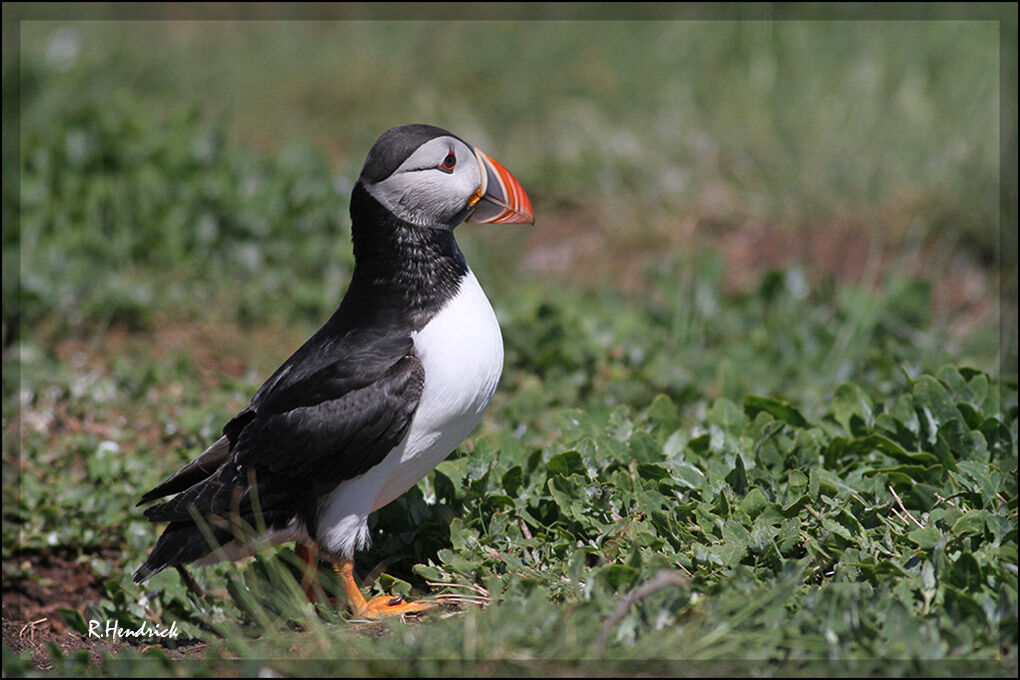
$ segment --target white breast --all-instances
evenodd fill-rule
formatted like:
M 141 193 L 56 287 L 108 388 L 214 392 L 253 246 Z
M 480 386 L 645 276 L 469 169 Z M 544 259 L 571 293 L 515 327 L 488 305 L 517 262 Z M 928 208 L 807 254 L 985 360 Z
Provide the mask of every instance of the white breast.
M 424 366 L 425 378 L 423 390 L 398 467 L 393 470 L 373 509 L 378 509 L 403 493 L 422 478 L 451 453 L 477 425 L 492 398 L 502 371 L 503 347 L 499 325 L 491 306 L 473 273 L 469 270 L 462 282 L 459 292 L 423 329 L 412 336 L 415 354 Z
M 457 447 L 478 423 L 492 398 L 502 371 L 503 347 L 499 325 L 490 304 L 473 273 L 469 269 L 458 292 L 422 330 L 412 334 L 415 355 L 423 365 L 425 378 L 422 395 L 405 439 L 381 462 L 362 475 L 344 482 L 324 498 L 321 506 L 317 532 L 320 544 L 335 554 L 351 554 L 368 543 L 367 515 L 397 498 L 431 471 Z

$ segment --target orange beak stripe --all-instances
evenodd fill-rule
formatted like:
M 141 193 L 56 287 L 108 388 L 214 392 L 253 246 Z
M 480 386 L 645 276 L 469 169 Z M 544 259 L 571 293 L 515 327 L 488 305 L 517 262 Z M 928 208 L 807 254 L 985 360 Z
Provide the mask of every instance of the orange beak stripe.
M 534 223 L 534 214 L 531 202 L 518 180 L 501 164 L 479 150 L 475 149 L 482 176 L 482 182 L 471 201 L 476 203 L 474 212 L 466 220 L 475 223 Z

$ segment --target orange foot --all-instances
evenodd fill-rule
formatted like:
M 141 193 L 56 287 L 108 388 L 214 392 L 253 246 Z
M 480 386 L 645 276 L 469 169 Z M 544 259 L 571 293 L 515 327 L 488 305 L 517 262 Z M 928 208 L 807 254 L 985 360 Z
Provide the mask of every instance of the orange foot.
M 340 577 L 345 593 L 348 607 L 354 616 L 376 619 L 389 616 L 402 616 L 406 614 L 418 614 L 436 606 L 434 602 L 406 602 L 402 595 L 377 597 L 367 602 L 359 589 L 354 576 L 353 562 L 348 559 L 338 563 L 334 563 L 334 569 Z M 322 593 L 316 574 L 316 565 L 318 552 L 314 544 L 306 544 L 298 542 L 296 546 L 296 552 L 305 565 L 302 586 L 308 600 L 314 604 L 318 599 L 317 595 Z M 327 598 L 331 604 L 339 604 L 335 598 Z
M 369 601 L 365 600 L 355 580 L 353 570 L 353 562 L 347 558 L 338 563 L 334 563 L 334 569 L 340 577 L 347 599 L 348 607 L 355 616 L 375 619 L 390 616 L 401 616 L 407 614 L 416 614 L 436 606 L 433 602 L 411 602 L 405 601 L 402 595 L 377 597 Z
M 405 600 L 401 594 L 394 596 L 379 596 L 367 602 L 362 596 L 358 602 L 354 601 L 349 597 L 349 606 L 355 616 L 375 619 L 390 616 L 401 616 L 407 614 L 416 614 L 425 611 L 437 605 L 430 602 L 410 602 Z

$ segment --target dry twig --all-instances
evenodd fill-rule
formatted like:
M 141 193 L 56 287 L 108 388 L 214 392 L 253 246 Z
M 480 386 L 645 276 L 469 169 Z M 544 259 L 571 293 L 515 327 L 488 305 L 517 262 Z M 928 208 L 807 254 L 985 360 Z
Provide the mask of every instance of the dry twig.
M 908 518 L 912 521 L 920 528 L 924 528 L 924 525 L 914 518 L 910 513 L 905 507 L 901 499 L 892 487 L 891 484 L 888 488 L 893 496 L 897 502 L 901 510 L 905 513 Z
M 604 622 L 595 641 L 594 648 L 596 658 L 603 658 L 609 633 L 626 615 L 632 605 L 644 598 L 670 585 L 685 587 L 689 582 L 687 578 L 679 573 L 663 569 L 658 572 L 653 578 L 633 590 L 620 600 L 612 614 Z

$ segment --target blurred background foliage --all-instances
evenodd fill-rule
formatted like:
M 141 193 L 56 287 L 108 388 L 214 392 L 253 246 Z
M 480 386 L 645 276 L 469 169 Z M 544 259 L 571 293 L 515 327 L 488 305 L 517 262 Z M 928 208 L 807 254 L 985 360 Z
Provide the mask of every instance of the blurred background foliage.
M 802 246 L 827 233 L 870 245 L 834 255 L 818 267 L 861 278 L 870 246 L 893 252 L 964 253 L 989 266 L 999 260 L 999 37 L 997 21 L 590 21 L 478 20 L 458 21 L 26 21 L 21 24 L 21 186 L 5 182 L 5 207 L 18 210 L 20 229 L 4 228 L 4 250 L 23 258 L 24 309 L 6 297 L 4 307 L 35 321 L 57 309 L 74 324 L 91 297 L 111 294 L 115 308 L 149 307 L 154 269 L 180 271 L 183 277 L 251 276 L 259 287 L 302 286 L 287 270 L 313 275 L 315 292 L 299 292 L 295 307 L 318 318 L 335 304 L 343 279 L 347 195 L 368 146 L 385 128 L 413 120 L 445 126 L 502 159 L 523 180 L 540 212 L 534 232 L 461 230 L 469 249 L 492 250 L 512 277 L 527 267 L 572 280 L 642 289 L 657 262 L 765 228 L 783 265 L 799 258 L 810 269 L 818 255 Z M 261 154 L 271 154 L 319 182 L 270 175 Z M 160 301 L 196 299 L 187 282 L 170 281 Z M 268 182 L 287 182 L 285 203 L 264 204 Z M 727 267 L 761 269 L 763 262 L 733 261 Z M 89 177 L 81 187 L 70 176 Z

